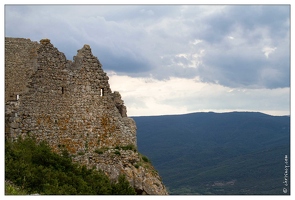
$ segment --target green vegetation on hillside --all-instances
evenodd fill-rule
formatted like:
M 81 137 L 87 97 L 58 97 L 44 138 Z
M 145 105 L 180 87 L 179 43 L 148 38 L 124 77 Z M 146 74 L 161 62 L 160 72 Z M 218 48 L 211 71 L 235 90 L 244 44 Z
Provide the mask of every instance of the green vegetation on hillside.
M 8 181 L 5 181 L 5 194 L 8 195 L 24 195 L 28 194 L 25 190 L 21 189 L 20 188 L 16 186 L 12 183 Z
M 290 155 L 290 117 L 286 116 L 272 116 L 261 113 L 243 112 L 221 113 L 195 113 L 183 115 L 139 117 L 133 117 L 137 125 L 137 135 L 139 151 L 149 157 L 153 162 L 154 167 L 159 171 L 164 183 L 169 190 L 169 194 L 280 194 L 284 195 L 283 188 L 286 188 L 289 194 L 290 183 L 287 187 L 283 184 L 285 168 L 284 157 Z
M 46 142 L 40 142 L 38 145 L 35 140 L 30 138 L 23 139 L 19 138 L 16 142 L 5 141 L 5 179 L 7 183 L 5 186 L 5 193 L 13 195 L 31 194 L 50 195 L 75 195 L 99 195 L 103 194 L 108 195 L 121 195 L 126 194 L 131 195 L 136 194 L 134 189 L 129 183 L 124 175 L 119 176 L 118 182 L 113 182 L 101 171 L 86 168 L 85 166 L 80 166 L 77 164 L 72 163 L 68 153 L 64 151 L 63 155 L 59 155 L 51 151 L 50 148 Z

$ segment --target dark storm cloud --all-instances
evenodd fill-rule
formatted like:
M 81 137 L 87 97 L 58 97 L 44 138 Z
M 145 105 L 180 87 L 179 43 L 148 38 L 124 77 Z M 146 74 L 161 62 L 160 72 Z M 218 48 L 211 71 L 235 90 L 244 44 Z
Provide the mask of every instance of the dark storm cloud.
M 230 5 L 226 6 L 182 5 L 138 5 L 104 6 L 98 5 L 86 6 L 82 5 L 68 6 L 5 6 L 5 36 L 30 38 L 35 41 L 45 38 L 51 39 L 52 43 L 70 59 L 76 55 L 76 51 L 86 44 L 90 45 L 93 53 L 102 63 L 105 70 L 111 70 L 134 77 L 142 77 L 151 76 L 158 79 L 167 79 L 171 77 L 192 78 L 197 76 L 205 82 L 212 82 L 231 87 L 245 87 L 268 88 L 289 87 L 290 61 L 290 5 L 268 5 L 238 6 Z
M 169 114 L 203 111 L 215 111 L 250 110 L 264 112 L 272 114 L 290 114 L 290 5 L 245 5 L 241 6 L 231 5 L 53 5 L 5 5 L 5 36 L 28 38 L 34 41 L 39 41 L 43 38 L 49 38 L 54 46 L 66 55 L 70 61 L 85 44 L 90 45 L 93 55 L 99 59 L 110 78 L 110 83 L 113 91 L 120 91 L 130 116 Z
M 210 49 L 203 59 L 203 64 L 198 68 L 198 72 L 202 81 L 217 83 L 230 87 L 241 87 L 260 88 L 264 87 L 269 88 L 290 87 L 290 59 L 288 51 L 284 45 L 278 46 L 267 58 L 262 51 L 262 47 L 256 46 L 241 45 L 240 47 L 230 48 L 229 49 L 225 48 Z
M 130 55 L 130 52 L 124 52 L 123 54 L 119 55 L 116 54 L 107 49 L 92 49 L 94 55 L 95 54 L 96 55 L 102 64 L 104 69 L 106 70 L 110 70 L 115 71 L 119 73 L 123 73 L 122 72 L 130 74 L 131 76 L 135 76 L 133 74 L 149 71 L 150 67 L 149 61 L 139 55 Z
M 269 88 L 290 87 L 290 45 L 289 35 L 290 31 L 290 6 L 227 6 L 202 20 L 203 26 L 201 31 L 197 30 L 193 33 L 194 37 L 204 41 L 207 46 L 203 46 L 206 50 L 206 54 L 203 58 L 203 63 L 197 71 L 202 81 L 212 82 L 231 87 L 265 87 Z M 274 49 L 271 53 L 267 54 L 267 49 Z M 195 25 L 200 23 L 196 18 Z
M 205 24 L 205 28 L 201 32 L 197 32 L 197 36 L 201 39 L 205 40 L 209 42 L 220 42 L 224 36 L 228 34 L 237 26 L 241 26 L 246 33 L 251 31 L 258 27 L 264 27 L 268 28 L 272 37 L 280 37 L 288 32 L 290 27 L 287 23 L 290 18 L 290 6 L 275 6 L 269 5 L 261 6 L 257 5 L 253 6 L 246 5 L 242 6 L 233 5 L 229 5 L 207 17 L 200 22 L 197 18 L 195 21 L 197 27 L 199 23 Z M 248 41 L 253 43 L 261 39 L 258 34 L 257 37 L 253 37 Z
M 105 8 L 111 9 L 115 9 L 113 10 L 118 12 L 109 12 L 104 15 L 106 19 L 106 20 L 115 21 L 125 21 L 127 20 L 131 22 L 139 22 L 142 20 L 146 21 L 153 20 L 158 20 L 164 17 L 176 15 L 175 12 L 177 13 L 179 11 L 179 7 L 177 6 L 156 5 L 148 5 L 144 6 L 136 5 L 124 5 L 117 7 L 118 9 L 114 8 L 114 6 L 108 6 Z
M 13 37 L 26 37 L 32 40 L 38 41 L 43 38 L 49 38 L 54 45 L 61 51 L 65 53 L 66 57 L 71 60 L 76 54 L 78 49 L 82 48 L 84 44 L 90 44 L 94 55 L 98 57 L 107 70 L 111 70 L 128 73 L 135 73 L 148 70 L 150 68 L 149 61 L 142 55 L 143 51 L 139 50 L 137 46 L 133 45 L 137 40 L 139 43 L 142 38 L 141 30 L 130 26 L 125 27 L 123 23 L 119 23 L 114 21 L 108 20 L 102 16 L 100 10 L 103 8 L 99 6 L 37 6 L 6 6 L 6 36 Z M 106 8 L 116 11 L 116 7 L 108 6 Z
M 288 22 L 290 22 L 290 6 L 270 5 L 266 5 L 264 6 L 229 6 L 229 11 L 236 22 L 242 24 L 250 30 L 254 29 L 255 27 L 266 26 L 270 29 L 270 33 L 274 36 L 280 37 L 288 32 L 290 28 Z

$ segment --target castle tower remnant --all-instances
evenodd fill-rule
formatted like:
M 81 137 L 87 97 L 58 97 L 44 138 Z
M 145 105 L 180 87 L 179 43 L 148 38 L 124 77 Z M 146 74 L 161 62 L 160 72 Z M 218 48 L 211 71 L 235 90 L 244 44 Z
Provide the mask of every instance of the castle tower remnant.
M 128 117 L 126 108 L 119 92 L 112 92 L 108 82 L 109 78 L 103 70 L 102 66 L 97 57 L 93 56 L 89 45 L 85 45 L 77 53 L 72 62 L 67 60 L 64 54 L 52 45 L 49 39 L 43 39 L 38 43 L 34 43 L 29 40 L 12 38 L 5 38 L 5 80 L 11 85 L 4 88 L 7 94 L 5 112 L 5 134 L 7 138 L 14 140 L 21 136 L 28 136 L 33 135 L 38 141 L 46 140 L 55 152 L 61 153 L 65 148 L 72 156 L 73 161 L 102 170 L 112 179 L 116 180 L 120 173 L 124 173 L 139 194 L 143 193 L 152 194 L 167 194 L 165 187 L 162 183 L 158 174 L 149 169 L 137 165 L 141 160 L 140 156 L 136 150 L 136 125 L 133 119 Z M 15 58 L 26 67 L 25 73 L 19 73 Z M 15 99 L 9 97 L 17 93 L 22 94 Z M 17 83 L 24 87 L 16 87 Z M 15 52 L 20 56 L 14 57 Z M 28 54 L 31 58 L 27 59 Z

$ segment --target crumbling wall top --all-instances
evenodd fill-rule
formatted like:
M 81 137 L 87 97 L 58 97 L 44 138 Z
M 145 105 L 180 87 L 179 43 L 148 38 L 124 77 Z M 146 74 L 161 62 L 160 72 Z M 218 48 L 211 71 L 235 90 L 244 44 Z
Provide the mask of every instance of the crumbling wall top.
M 120 173 L 124 173 L 137 191 L 144 191 L 149 194 L 168 194 L 159 177 L 152 169 L 141 167 L 135 167 L 134 164 L 141 161 L 140 155 L 136 150 L 137 143 L 136 138 L 136 125 L 134 120 L 127 117 L 126 107 L 119 92 L 112 92 L 108 82 L 109 78 L 103 70 L 99 60 L 92 54 L 90 46 L 86 44 L 80 49 L 72 62 L 67 61 L 65 55 L 52 45 L 49 39 L 42 39 L 39 43 L 28 40 L 14 39 L 5 39 L 5 93 L 15 95 L 11 92 L 16 92 L 16 101 L 8 100 L 6 104 L 5 123 L 5 137 L 15 139 L 19 136 L 32 135 L 39 141 L 46 140 L 55 152 L 61 152 L 66 149 L 75 161 L 90 167 L 102 170 L 115 180 Z M 127 149 L 134 146 L 135 150 Z M 23 69 L 29 72 L 23 73 Z
M 50 44 L 50 40 L 48 39 L 41 39 L 40 42 L 40 44 L 44 45 L 49 44 Z

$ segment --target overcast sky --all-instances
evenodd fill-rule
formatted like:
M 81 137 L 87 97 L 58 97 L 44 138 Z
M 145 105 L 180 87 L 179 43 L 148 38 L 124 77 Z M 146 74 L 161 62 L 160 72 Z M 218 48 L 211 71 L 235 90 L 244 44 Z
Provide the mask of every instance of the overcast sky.
M 54 46 L 66 55 L 67 59 L 72 60 L 78 49 L 82 48 L 84 44 L 89 44 L 94 55 L 99 59 L 108 75 L 112 91 L 119 91 L 127 107 L 127 115 L 132 116 L 176 114 L 198 112 L 257 111 L 275 115 L 290 115 L 290 5 L 270 5 L 266 6 L 256 5 L 145 5 L 91 5 L 27 6 L 5 5 L 5 36 L 28 38 L 34 41 L 39 41 L 43 38 L 49 38 Z

